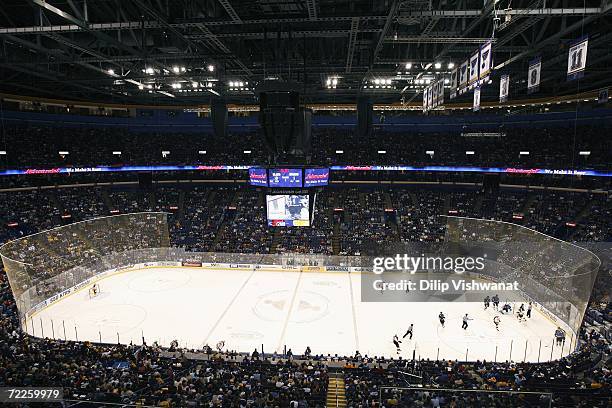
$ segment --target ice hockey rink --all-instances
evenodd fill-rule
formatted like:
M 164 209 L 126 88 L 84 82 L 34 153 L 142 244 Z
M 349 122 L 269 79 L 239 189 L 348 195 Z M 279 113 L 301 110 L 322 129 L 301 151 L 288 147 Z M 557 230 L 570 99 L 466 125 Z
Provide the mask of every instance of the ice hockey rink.
M 112 343 L 141 344 L 143 336 L 149 345 L 155 341 L 167 347 L 175 338 L 181 347 L 200 348 L 207 344 L 214 348 L 222 340 L 225 345 L 224 350 L 247 352 L 263 348 L 266 353 L 282 352 L 285 346 L 300 355 L 308 345 L 314 354 L 353 355 L 357 349 L 363 355 L 392 357 L 470 360 L 506 361 L 548 361 L 569 354 L 571 341 L 569 332 L 565 347 L 553 346 L 556 324 L 535 308 L 528 322 L 519 323 L 514 315 L 501 315 L 500 331 L 495 329 L 492 318 L 499 313 L 490 308 L 485 311 L 482 303 L 455 302 L 439 303 L 393 302 L 361 303 L 360 273 L 245 270 L 225 270 L 183 267 L 154 267 L 114 274 L 99 280 L 100 293 L 91 299 L 86 287 L 67 296 L 36 313 L 27 322 L 27 329 L 30 334 L 61 339 Z M 401 338 L 411 323 L 415 325 L 413 339 L 404 338 L 398 356 L 391 338 L 396 334 Z M 467 312 L 472 319 L 466 331 L 461 328 L 462 317 Z M 441 327 L 438 316 L 441 311 L 446 315 L 445 328 Z

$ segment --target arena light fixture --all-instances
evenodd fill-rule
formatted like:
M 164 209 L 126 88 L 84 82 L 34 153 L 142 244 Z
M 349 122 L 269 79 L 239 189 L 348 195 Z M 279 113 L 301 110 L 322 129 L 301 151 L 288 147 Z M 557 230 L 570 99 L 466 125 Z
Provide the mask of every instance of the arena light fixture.
M 121 155 L 121 151 L 113 151 L 112 154 L 114 155 L 118 155 L 116 156 Z
M 441 63 L 437 62 L 434 64 L 435 69 L 440 69 L 441 67 Z
M 1 152 L 0 150 L 0 155 L 5 155 L 8 153 L 4 150 L 2 150 Z
M 428 155 L 433 156 L 434 154 L 434 150 L 427 150 L 426 153 Z
M 192 82 L 192 87 L 194 88 L 198 88 L 199 85 L 198 82 Z
M 386 150 L 378 150 L 378 152 L 376 153 L 381 154 L 385 154 L 387 153 Z
M 520 150 L 519 155 L 528 155 L 531 153 L 528 151 L 521 151 Z
M 173 66 L 172 71 L 176 74 L 180 73 L 180 68 L 177 66 Z
M 468 155 L 473 155 L 476 153 L 473 151 L 466 151 L 465 154 Z
M 455 65 L 453 62 L 449 62 L 448 65 L 448 69 L 453 69 Z
M 148 67 L 145 69 L 145 73 L 150 74 L 150 75 L 154 74 L 155 71 L 154 70 L 152 67 Z
M 58 154 L 62 156 L 69 155 L 69 151 L 59 151 Z
M 335 153 L 338 154 L 342 154 L 345 152 L 342 150 L 336 150 Z
M 409 62 L 405 64 L 405 68 L 409 70 L 412 68 L 412 63 Z
M 205 150 L 200 150 L 199 149 L 198 154 L 203 155 L 204 155 L 208 152 Z
M 210 72 L 214 72 L 215 67 L 213 66 L 215 65 L 210 64 L 207 66 L 207 70 Z
M 114 76 L 115 74 L 115 73 L 114 69 L 110 68 L 112 69 L 108 69 L 107 72 L 110 76 Z
M 250 150 L 244 150 L 243 153 L 246 154 L 250 154 L 253 152 Z
M 588 156 L 592 153 L 589 151 L 581 151 L 580 150 L 579 155 L 584 156 Z

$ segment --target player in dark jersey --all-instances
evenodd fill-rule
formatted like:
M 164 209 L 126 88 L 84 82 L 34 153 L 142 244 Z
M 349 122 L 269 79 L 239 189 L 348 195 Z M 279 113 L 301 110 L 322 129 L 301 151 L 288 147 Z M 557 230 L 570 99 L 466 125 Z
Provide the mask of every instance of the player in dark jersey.
M 396 348 L 397 355 L 398 354 L 401 352 L 400 345 L 401 342 L 396 334 L 395 336 L 394 334 L 393 338 L 393 342 Z
M 444 328 L 445 322 L 445 315 L 441 312 L 440 311 L 438 318 L 439 316 L 439 320 L 442 327 Z

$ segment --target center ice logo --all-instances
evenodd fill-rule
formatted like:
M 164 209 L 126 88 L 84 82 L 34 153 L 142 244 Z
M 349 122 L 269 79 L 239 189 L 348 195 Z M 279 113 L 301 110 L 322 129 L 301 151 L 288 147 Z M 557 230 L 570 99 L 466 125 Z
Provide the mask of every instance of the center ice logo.
M 256 316 L 265 321 L 274 322 L 284 322 L 287 318 L 287 314 L 290 313 L 289 320 L 290 323 L 304 323 L 319 320 L 329 313 L 329 299 L 321 294 L 309 291 L 299 293 L 295 299 L 293 299 L 293 291 L 284 290 L 267 293 L 259 297 L 253 309 Z

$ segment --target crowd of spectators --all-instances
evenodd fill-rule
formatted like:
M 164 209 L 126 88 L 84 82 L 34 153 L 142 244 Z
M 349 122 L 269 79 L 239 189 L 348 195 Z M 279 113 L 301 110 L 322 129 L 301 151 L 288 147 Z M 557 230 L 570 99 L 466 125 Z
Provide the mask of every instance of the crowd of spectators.
M 323 165 L 365 164 L 425 166 L 429 165 L 537 168 L 607 168 L 609 164 L 606 155 L 611 149 L 609 140 L 601 140 L 601 135 L 612 131 L 606 123 L 596 125 L 579 125 L 574 129 L 554 127 L 505 128 L 488 136 L 469 136 L 466 132 L 422 133 L 411 131 L 389 131 L 376 129 L 370 137 L 359 137 L 353 128 L 339 127 L 312 128 L 312 163 Z M 228 134 L 223 140 L 210 134 L 170 132 L 164 133 L 117 127 L 56 127 L 22 124 L 9 124 L 4 127 L 3 140 L 8 152 L 0 160 L 0 166 L 7 168 L 45 168 L 61 166 L 79 166 L 132 164 L 139 165 L 172 164 L 246 165 L 267 163 L 269 158 L 260 135 L 254 131 Z M 588 150 L 589 155 L 579 154 Z M 497 132 L 500 136 L 490 136 Z
M 173 245 L 196 251 L 255 253 L 285 252 L 348 255 L 362 254 L 376 242 L 441 242 L 444 238 L 447 215 L 494 219 L 522 225 L 567 241 L 592 241 L 603 242 L 610 239 L 611 200 L 606 194 L 584 193 L 551 190 L 535 191 L 501 189 L 498 195 L 484 194 L 470 187 L 466 190 L 458 188 L 340 188 L 329 189 L 317 195 L 311 227 L 268 227 L 266 218 L 265 192 L 233 185 L 198 186 L 166 184 L 151 191 L 141 191 L 130 186 L 118 191 L 113 187 L 81 187 L 1 192 L 0 237 L 5 241 L 57 226 L 101 216 L 147 211 L 161 211 L 169 213 L 170 237 Z
M 267 233 L 267 225 L 264 193 L 244 190 L 238 192 L 237 200 L 232 207 L 234 214 L 228 218 L 228 224 L 224 229 L 222 237 L 217 243 L 215 250 L 219 252 L 258 253 L 262 254 L 269 253 L 271 247 L 272 239 L 271 235 Z
M 169 211 L 171 244 L 192 250 L 255 253 L 280 252 L 334 253 L 334 234 L 339 234 L 338 253 L 359 254 L 371 240 L 433 241 L 445 234 L 441 215 L 454 214 L 512 221 L 553 234 L 567 234 L 566 222 L 577 223 L 568 238 L 593 240 L 610 239 L 610 199 L 605 195 L 555 191 L 531 192 L 503 190 L 493 198 L 474 190 L 427 188 L 330 188 L 318 197 L 313 228 L 268 228 L 265 218 L 265 195 L 260 191 L 233 186 L 168 185 L 149 191 L 112 187 L 58 188 L 0 193 L 1 242 L 51 227 L 103 215 L 141 211 Z M 324 405 L 328 372 L 325 358 L 315 356 L 312 361 L 287 362 L 268 359 L 235 359 L 223 353 L 206 360 L 193 360 L 153 346 L 98 345 L 32 338 L 19 331 L 14 300 L 4 273 L 0 273 L 0 385 L 62 385 L 68 399 L 169 406 L 270 407 L 274 406 L 315 407 Z M 418 378 L 418 385 L 439 390 L 385 390 L 383 406 L 464 407 L 477 406 L 548 406 L 547 393 L 551 392 L 554 406 L 604 407 L 610 405 L 610 332 L 601 329 L 612 320 L 609 293 L 600 293 L 610 282 L 600 286 L 585 319 L 580 351 L 553 364 L 429 361 L 413 363 L 363 358 L 348 358 L 344 372 L 349 407 L 378 407 L 381 386 L 407 386 L 407 371 Z M 31 260 L 61 250 L 80 258 L 100 256 L 91 250 L 105 246 L 105 238 L 85 230 L 69 237 L 60 233 L 46 235 L 46 242 L 30 241 L 17 252 Z M 114 230 L 112 245 L 148 245 L 146 225 Z M 500 397 L 489 391 L 518 391 Z M 35 263 L 53 268 L 46 259 Z M 520 391 L 535 391 L 540 397 Z
M 20 331 L 15 303 L 5 273 L 0 269 L 0 386 L 47 387 L 62 387 L 65 400 L 118 404 L 135 404 L 168 407 L 289 407 L 323 407 L 327 385 L 327 367 L 315 361 L 302 363 L 265 359 L 234 359 L 231 354 L 214 353 L 205 360 L 187 359 L 183 353 L 169 353 L 155 345 L 107 345 L 34 338 Z
M 478 361 L 471 363 L 441 360 L 394 361 L 386 362 L 364 358 L 356 358 L 345 365 L 346 394 L 349 407 L 360 408 L 376 406 L 382 401 L 382 406 L 449 407 L 455 408 L 480 406 L 487 407 L 607 407 L 612 401 L 610 389 L 612 382 L 611 340 L 603 337 L 597 329 L 583 329 L 579 350 L 571 355 L 554 362 L 544 364 Z M 607 310 L 609 320 L 612 306 L 608 303 Z

